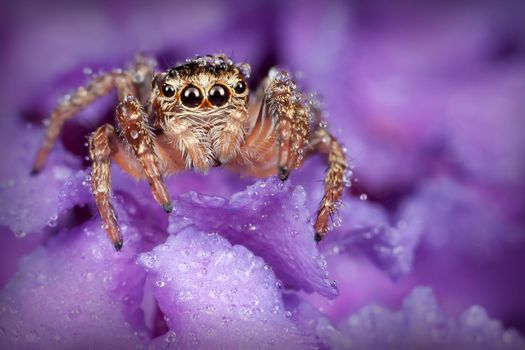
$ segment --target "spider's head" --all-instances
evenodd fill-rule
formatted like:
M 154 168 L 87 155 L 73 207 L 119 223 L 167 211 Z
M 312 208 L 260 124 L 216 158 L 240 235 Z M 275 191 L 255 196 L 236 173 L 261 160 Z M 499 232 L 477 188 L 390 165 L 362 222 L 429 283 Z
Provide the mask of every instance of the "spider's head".
M 247 81 L 250 71 L 249 65 L 244 63 L 237 65 L 230 59 L 224 55 L 209 55 L 202 57 L 198 56 L 188 60 L 184 63 L 156 76 L 153 83 L 153 103 L 158 118 L 158 122 L 169 139 L 177 140 L 177 144 L 185 158 L 187 168 L 191 167 L 204 172 L 210 167 L 228 162 L 238 153 L 242 141 L 246 134 L 249 124 L 248 104 L 249 92 Z M 199 148 L 199 151 L 190 152 L 187 148 Z
M 227 109 L 232 109 L 246 108 L 249 94 L 247 82 L 250 72 L 250 66 L 245 63 L 236 66 L 231 59 L 222 54 L 218 55 L 199 56 L 188 60 L 184 63 L 156 76 L 153 87 L 156 101 L 162 112 L 190 113 L 194 115 L 205 114 L 215 114 Z

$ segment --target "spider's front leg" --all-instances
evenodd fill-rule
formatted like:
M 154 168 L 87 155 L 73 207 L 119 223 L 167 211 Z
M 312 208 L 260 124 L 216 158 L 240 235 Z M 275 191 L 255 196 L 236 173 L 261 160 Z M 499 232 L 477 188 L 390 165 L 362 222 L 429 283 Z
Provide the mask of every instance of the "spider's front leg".
M 78 88 L 70 94 L 66 95 L 51 113 L 50 123 L 48 127 L 43 141 L 34 161 L 32 173 L 35 174 L 42 170 L 53 147 L 56 142 L 64 123 L 97 99 L 107 94 L 115 88 L 118 92 L 119 100 L 129 95 L 137 95 L 143 102 L 150 97 L 151 85 L 150 83 L 155 64 L 153 59 L 139 55 L 135 59 L 129 70 L 115 70 L 111 72 L 96 75 L 84 86 Z
M 325 178 L 325 193 L 317 213 L 317 217 L 314 225 L 316 241 L 320 241 L 329 231 L 329 221 L 337 210 L 339 201 L 344 189 L 343 178 L 345 170 L 348 166 L 341 144 L 326 129 L 319 127 L 321 119 L 319 111 L 312 109 L 297 90 L 295 84 L 287 72 L 273 70 L 267 80 L 263 84 L 256 97 L 261 106 L 255 122 L 245 142 L 243 152 L 246 158 L 250 158 L 249 166 L 242 169 L 248 174 L 262 176 L 275 172 L 274 158 L 277 162 L 277 172 L 280 179 L 285 180 L 288 176 L 290 171 L 300 166 L 305 156 L 318 152 L 327 155 L 328 169 Z M 309 116 L 313 117 L 313 129 L 309 128 Z
M 110 159 L 116 155 L 119 141 L 114 129 L 111 125 L 105 124 L 97 129 L 89 138 L 89 152 L 92 163 L 92 190 L 103 224 L 103 226 L 106 230 L 117 251 L 122 249 L 123 241 L 114 210 L 110 201 L 111 193 Z
M 163 179 L 154 145 L 154 137 L 147 123 L 147 115 L 139 101 L 134 97 L 130 96 L 126 96 L 116 109 L 116 114 L 117 120 L 120 126 L 122 135 L 130 146 L 133 154 L 138 161 L 143 171 L 143 176 L 148 181 L 155 199 L 163 208 L 168 213 L 172 212 L 172 208 L 168 193 L 165 185 Z
M 265 103 L 274 120 L 276 127 L 277 159 L 278 173 L 279 178 L 283 181 L 287 179 L 291 170 L 299 166 L 303 158 L 301 155 L 304 145 L 307 141 L 309 136 L 308 115 L 308 109 L 301 100 L 300 95 L 296 90 L 296 84 L 291 78 L 289 73 L 285 71 L 273 70 L 270 74 L 270 81 L 266 89 L 265 96 Z
M 164 184 L 161 171 L 155 150 L 154 140 L 146 123 L 146 115 L 139 101 L 134 97 L 126 96 L 116 109 L 116 117 L 121 130 L 120 135 L 109 125 L 104 125 L 92 134 L 89 140 L 91 158 L 93 163 L 92 176 L 93 193 L 105 228 L 116 249 L 120 250 L 122 246 L 122 238 L 113 207 L 110 202 L 111 192 L 110 161 L 111 158 L 124 170 L 136 178 L 146 178 L 151 187 L 154 198 L 163 208 L 167 213 L 171 212 L 172 208 L 167 190 Z

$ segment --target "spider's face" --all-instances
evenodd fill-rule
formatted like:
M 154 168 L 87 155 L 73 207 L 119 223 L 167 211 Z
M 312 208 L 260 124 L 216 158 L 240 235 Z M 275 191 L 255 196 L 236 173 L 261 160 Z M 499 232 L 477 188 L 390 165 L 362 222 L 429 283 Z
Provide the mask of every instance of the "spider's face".
M 249 127 L 248 101 L 249 93 L 247 82 L 250 67 L 246 64 L 234 65 L 230 59 L 223 55 L 210 56 L 198 57 L 156 76 L 153 88 L 153 103 L 163 131 L 170 139 L 177 140 L 179 149 L 185 158 L 187 167 L 196 169 L 204 172 L 210 167 L 225 163 L 232 159 L 238 152 Z
M 249 90 L 246 80 L 249 74 L 249 66 L 245 64 L 237 66 L 228 58 L 222 55 L 198 57 L 182 65 L 177 66 L 158 76 L 154 83 L 154 90 L 155 98 L 162 114 L 188 114 L 205 117 L 211 115 L 219 114 L 229 110 L 246 109 L 248 102 Z

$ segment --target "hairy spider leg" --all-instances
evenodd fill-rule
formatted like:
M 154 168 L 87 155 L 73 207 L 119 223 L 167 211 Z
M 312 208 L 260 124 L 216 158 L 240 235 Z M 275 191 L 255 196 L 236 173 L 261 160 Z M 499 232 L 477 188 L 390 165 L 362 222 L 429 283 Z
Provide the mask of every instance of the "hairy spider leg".
M 122 248 L 123 242 L 114 209 L 111 203 L 111 185 L 110 160 L 112 159 L 125 171 L 137 179 L 146 178 L 151 187 L 154 198 L 163 208 L 168 213 L 172 211 L 169 195 L 165 186 L 157 159 L 154 140 L 146 123 L 146 115 L 138 100 L 131 96 L 126 96 L 116 109 L 116 118 L 121 130 L 120 136 L 111 125 L 106 124 L 96 130 L 89 138 L 89 150 L 92 163 L 92 190 L 103 224 L 117 251 Z
M 318 152 L 327 155 L 328 168 L 325 178 L 325 193 L 319 207 L 314 227 L 316 241 L 320 241 L 329 231 L 329 221 L 336 212 L 344 187 L 343 180 L 344 172 L 348 165 L 341 145 L 327 130 L 318 126 L 321 120 L 320 111 L 308 104 L 295 89 L 295 83 L 291 79 L 289 73 L 281 71 L 271 78 L 272 74 L 264 81 L 256 94 L 256 104 L 260 106 L 258 110 L 257 116 L 241 150 L 241 159 L 234 162 L 232 167 L 241 172 L 253 176 L 264 177 L 275 173 L 275 166 L 277 162 L 277 172 L 280 179 L 284 181 L 292 170 L 300 166 L 306 157 Z M 256 108 L 252 104 L 251 109 L 252 116 L 256 114 Z M 316 127 L 309 127 L 309 121 L 311 117 L 312 123 Z
M 70 94 L 64 96 L 51 114 L 50 123 L 47 129 L 41 146 L 38 151 L 33 165 L 32 174 L 36 174 L 42 170 L 65 122 L 99 98 L 109 93 L 115 88 L 117 88 L 119 99 L 121 99 L 128 95 L 134 95 L 138 94 L 141 97 L 149 92 L 144 86 L 145 79 L 153 74 L 154 65 L 154 61 L 138 55 L 129 72 L 117 70 L 112 72 L 96 75 L 84 86 L 78 88 Z
M 278 177 L 283 181 L 287 179 L 291 171 L 302 163 L 303 157 L 303 148 L 309 138 L 308 115 L 309 109 L 297 95 L 295 84 L 289 77 L 289 72 L 279 72 L 276 79 L 269 77 L 263 81 L 256 94 L 255 105 L 259 106 L 258 113 L 253 104 L 250 111 L 256 118 L 246 138 L 241 150 L 241 160 L 234 161 L 234 167 L 238 168 L 244 173 L 255 176 L 262 177 L 277 173 Z
M 336 138 L 323 128 L 318 128 L 315 132 L 311 144 L 314 150 L 327 156 L 328 168 L 325 177 L 325 192 L 317 213 L 316 221 L 314 225 L 315 235 L 315 240 L 318 242 L 326 236 L 330 228 L 329 223 L 330 217 L 338 211 L 341 196 L 344 190 L 344 173 L 348 165 L 343 148 Z
M 147 115 L 139 101 L 134 96 L 126 96 L 116 108 L 116 117 L 121 129 L 121 135 L 126 140 L 130 147 L 132 153 L 139 163 L 143 171 L 143 176 L 148 182 L 151 188 L 154 199 L 160 204 L 167 213 L 171 212 L 172 208 L 167 189 L 164 183 L 157 153 L 155 150 L 155 143 L 153 134 L 147 123 Z
M 111 187 L 110 158 L 115 156 L 117 150 L 116 146 L 119 141 L 114 129 L 111 125 L 105 124 L 97 129 L 89 138 L 89 151 L 92 162 L 92 191 L 105 229 L 116 250 L 119 251 L 123 245 L 123 241 L 119 225 L 118 225 L 114 209 L 110 200 L 112 190 Z
M 275 125 L 276 131 L 278 177 L 283 180 L 287 179 L 291 170 L 298 166 L 297 161 L 301 158 L 300 153 L 308 137 L 309 132 L 307 107 L 304 104 L 296 95 L 296 84 L 290 77 L 289 72 L 274 69 L 265 91 L 265 95 L 264 100 L 267 106 L 269 116 Z

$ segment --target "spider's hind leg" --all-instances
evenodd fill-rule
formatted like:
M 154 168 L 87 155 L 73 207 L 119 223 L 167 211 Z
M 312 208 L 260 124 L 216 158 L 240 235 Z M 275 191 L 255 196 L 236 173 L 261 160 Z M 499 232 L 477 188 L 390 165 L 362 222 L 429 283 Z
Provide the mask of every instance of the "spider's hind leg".
M 305 157 L 317 152 L 326 154 L 328 163 L 328 168 L 325 178 L 325 193 L 317 213 L 317 217 L 314 225 L 316 241 L 320 241 L 329 231 L 331 217 L 336 213 L 344 187 L 343 177 L 348 164 L 342 147 L 335 137 L 322 127 L 322 116 L 315 104 L 304 98 L 300 92 L 296 90 L 296 85 L 287 72 L 273 69 L 268 78 L 264 81 L 256 94 L 256 105 L 260 106 L 257 112 L 254 107 L 251 112 L 257 116 L 243 146 L 243 154 L 248 161 L 238 168 L 244 173 L 256 176 L 267 176 L 276 172 L 280 179 L 284 181 L 292 170 L 301 165 Z M 274 168 L 277 161 L 277 169 Z

